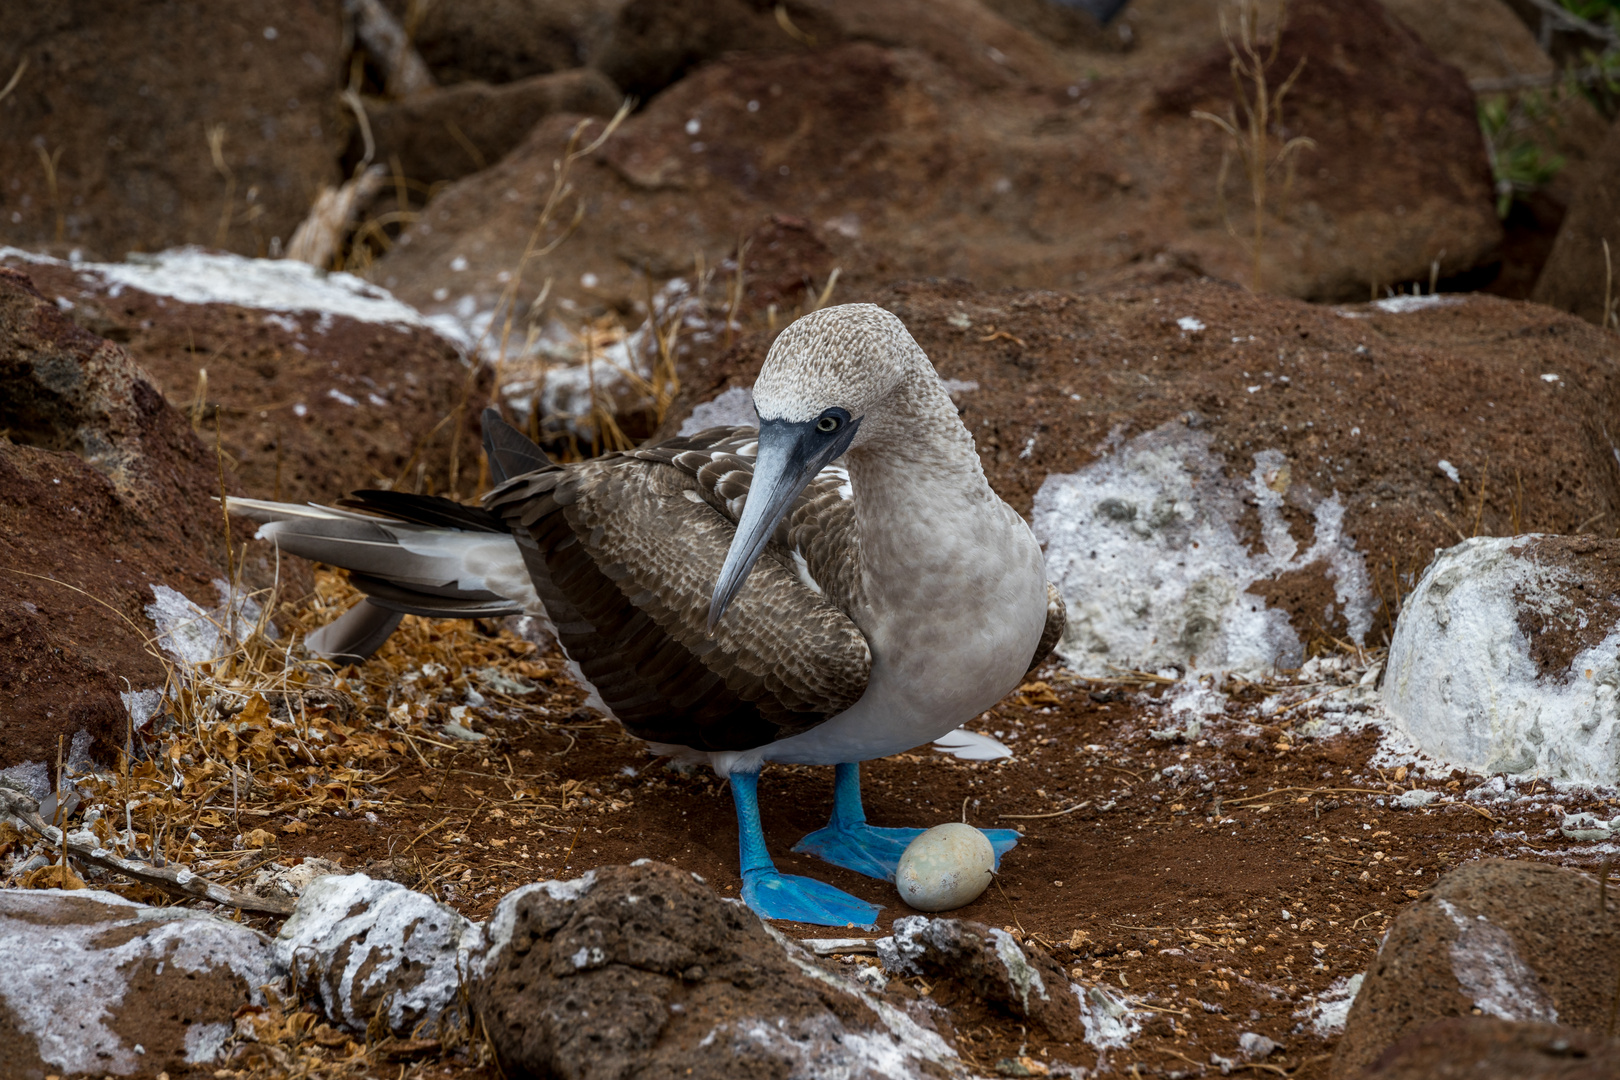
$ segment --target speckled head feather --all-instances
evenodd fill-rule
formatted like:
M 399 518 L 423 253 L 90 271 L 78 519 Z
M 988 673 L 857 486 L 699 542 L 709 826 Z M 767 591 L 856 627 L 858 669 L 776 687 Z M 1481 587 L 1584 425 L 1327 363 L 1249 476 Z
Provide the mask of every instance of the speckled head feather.
M 919 368 L 932 372 L 928 359 L 897 316 L 872 304 L 851 304 L 827 308 L 804 316 L 785 329 L 773 344 L 753 390 L 755 407 L 762 418 L 800 422 L 813 420 L 829 407 L 841 407 L 857 418 L 879 411 L 890 394 Z

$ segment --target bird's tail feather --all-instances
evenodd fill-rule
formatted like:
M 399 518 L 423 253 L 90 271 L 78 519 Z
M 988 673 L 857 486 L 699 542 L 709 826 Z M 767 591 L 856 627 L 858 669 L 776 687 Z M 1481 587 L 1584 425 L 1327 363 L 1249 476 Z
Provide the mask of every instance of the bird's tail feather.
M 368 599 L 363 599 L 337 619 L 305 636 L 305 646 L 315 655 L 345 663 L 357 663 L 367 658 L 384 644 L 401 622 L 403 613 L 381 607 Z
M 554 464 L 541 448 L 520 431 L 504 420 L 495 408 L 486 408 L 482 415 L 483 444 L 487 455 L 491 475 L 496 485 L 503 484 L 512 477 L 550 467 Z
M 257 536 L 273 541 L 280 550 L 351 571 L 351 582 L 368 596 L 367 609 L 343 625 L 324 628 L 310 646 L 324 655 L 351 657 L 368 655 L 383 643 L 398 621 L 393 616 L 413 614 L 442 618 L 488 618 L 542 610 L 515 540 L 508 531 L 486 531 L 479 507 L 463 507 L 447 500 L 389 492 L 398 498 L 375 501 L 367 491 L 361 504 L 375 507 L 385 501 L 391 516 L 382 517 L 346 509 L 230 498 L 227 511 L 262 523 Z M 423 523 L 458 519 L 462 527 Z M 461 516 L 451 506 L 468 512 Z
M 936 750 L 964 760 L 985 761 L 1013 757 L 1012 751 L 1001 742 L 991 737 L 962 728 L 958 728 L 935 740 L 932 747 Z

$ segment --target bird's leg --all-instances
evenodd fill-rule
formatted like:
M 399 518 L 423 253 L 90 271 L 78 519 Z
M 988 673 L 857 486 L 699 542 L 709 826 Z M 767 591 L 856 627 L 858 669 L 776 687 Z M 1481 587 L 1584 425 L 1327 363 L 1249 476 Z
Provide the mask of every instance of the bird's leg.
M 858 762 L 836 765 L 833 813 L 828 825 L 804 837 L 794 848 L 794 852 L 811 854 L 831 863 L 878 879 L 892 881 L 904 849 L 925 830 L 914 828 L 887 828 L 868 825 L 861 801 Z M 998 870 L 1000 857 L 1017 844 L 1018 832 L 1006 829 L 983 830 L 992 845 Z
M 757 795 L 758 773 L 733 772 L 729 777 L 738 818 L 740 863 L 743 880 L 742 896 L 745 903 L 760 917 L 829 926 L 856 926 L 871 930 L 881 908 L 819 881 L 778 872 L 767 851 L 762 831 Z

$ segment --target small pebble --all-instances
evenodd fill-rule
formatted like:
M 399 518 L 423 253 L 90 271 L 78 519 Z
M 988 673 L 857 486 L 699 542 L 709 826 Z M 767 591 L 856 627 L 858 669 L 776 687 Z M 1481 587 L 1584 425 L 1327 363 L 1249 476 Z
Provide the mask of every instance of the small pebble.
M 930 828 L 914 839 L 900 858 L 896 875 L 896 885 L 902 900 L 914 909 L 925 911 L 943 911 L 961 907 L 977 899 L 990 884 L 994 862 L 994 852 L 989 841 L 981 831 L 967 824 L 951 823 Z

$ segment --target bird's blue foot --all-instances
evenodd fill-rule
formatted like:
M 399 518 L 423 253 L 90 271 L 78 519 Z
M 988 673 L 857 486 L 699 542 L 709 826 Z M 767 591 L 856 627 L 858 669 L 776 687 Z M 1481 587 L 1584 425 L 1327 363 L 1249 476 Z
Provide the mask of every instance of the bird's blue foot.
M 782 874 L 774 869 L 758 869 L 745 872 L 742 893 L 743 900 L 754 912 L 764 918 L 784 920 L 834 927 L 854 926 L 866 930 L 874 929 L 880 908 L 823 882 L 800 876 Z
M 880 880 L 893 881 L 900 858 L 907 846 L 925 830 L 917 828 L 891 828 L 870 826 L 866 824 L 840 825 L 836 821 L 803 837 L 793 849 L 795 853 L 811 854 L 825 861 Z M 1015 846 L 1020 836 L 1014 829 L 981 830 L 991 843 L 995 856 L 995 867 L 999 870 L 1000 857 Z
M 811 854 L 828 862 L 880 880 L 893 881 L 900 858 L 907 846 L 925 830 L 914 828 L 877 827 L 866 824 L 859 791 L 858 764 L 837 765 L 835 784 L 835 803 L 832 818 L 828 825 L 805 836 L 793 849 L 797 853 Z M 1016 845 L 1019 835 L 1014 829 L 981 830 L 992 844 L 997 870 L 1001 856 Z
M 836 821 L 803 837 L 793 848 L 793 852 L 813 855 L 829 863 L 881 880 L 893 881 L 901 854 L 914 838 L 925 830 L 915 828 L 882 828 L 864 824 L 840 825 Z
M 814 879 L 778 873 L 767 851 L 760 822 L 757 795 L 758 773 L 731 773 L 730 780 L 739 823 L 740 868 L 743 880 L 742 899 L 760 917 L 839 927 L 854 925 L 864 929 L 874 929 L 879 907 Z

